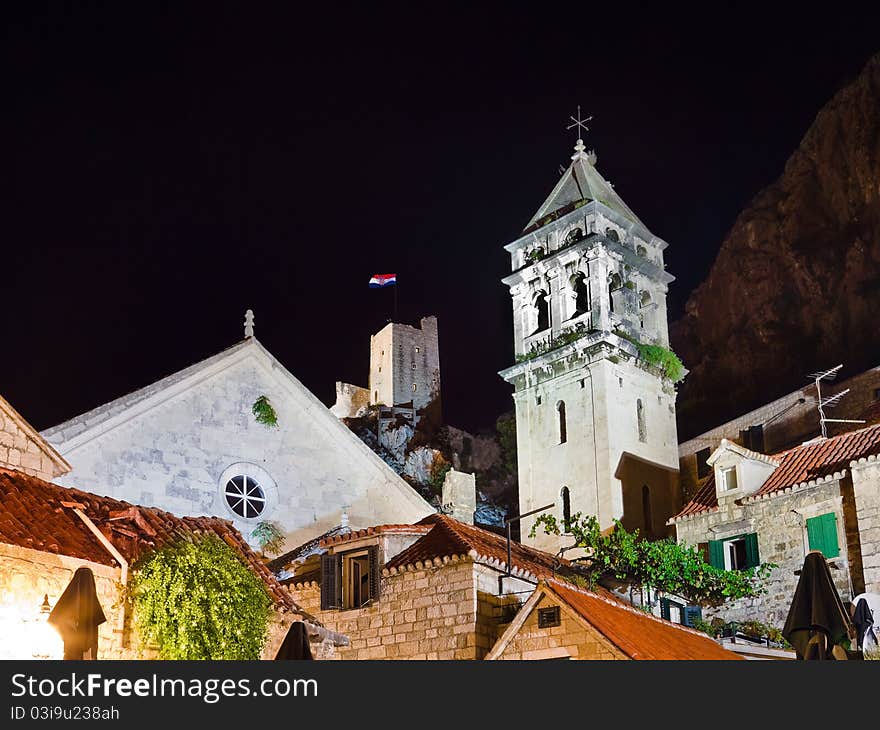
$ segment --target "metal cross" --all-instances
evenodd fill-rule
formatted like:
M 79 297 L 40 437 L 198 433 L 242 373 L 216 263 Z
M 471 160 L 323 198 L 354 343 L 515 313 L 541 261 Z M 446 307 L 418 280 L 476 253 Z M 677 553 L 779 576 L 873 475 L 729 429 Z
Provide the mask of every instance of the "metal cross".
M 585 131 L 589 131 L 589 129 L 586 125 L 586 122 L 589 122 L 594 117 L 590 116 L 585 119 L 581 118 L 581 108 L 579 104 L 577 107 L 577 118 L 569 116 L 573 123 L 567 126 L 566 129 L 570 129 L 577 127 Z M 580 138 L 580 131 L 579 133 L 578 132 Z

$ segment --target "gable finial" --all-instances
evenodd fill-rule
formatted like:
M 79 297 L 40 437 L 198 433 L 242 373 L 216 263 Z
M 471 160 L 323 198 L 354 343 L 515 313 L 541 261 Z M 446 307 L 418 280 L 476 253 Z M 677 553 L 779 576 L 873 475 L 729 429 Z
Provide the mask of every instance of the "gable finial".
M 254 336 L 254 315 L 252 310 L 248 309 L 245 314 L 244 326 L 245 338 L 249 338 Z
M 573 123 L 567 126 L 566 129 L 578 128 L 578 138 L 575 147 L 576 155 L 583 155 L 585 148 L 581 134 L 581 129 L 585 132 L 589 130 L 586 123 L 593 119 L 592 115 L 586 118 L 581 118 L 581 108 L 579 104 L 577 107 L 577 117 L 569 116 Z

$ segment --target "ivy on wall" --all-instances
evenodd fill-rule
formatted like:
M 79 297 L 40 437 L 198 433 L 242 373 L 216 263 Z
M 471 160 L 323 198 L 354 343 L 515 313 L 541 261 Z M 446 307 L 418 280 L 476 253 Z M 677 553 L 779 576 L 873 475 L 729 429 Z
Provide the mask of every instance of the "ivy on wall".
M 158 646 L 160 659 L 179 660 L 258 660 L 267 635 L 271 601 L 261 580 L 241 561 L 236 553 L 216 536 L 210 535 L 193 542 L 184 541 L 155 550 L 133 567 L 132 592 L 135 622 L 144 642 Z
M 272 427 L 277 426 L 277 415 L 273 407 L 265 395 L 261 395 L 254 403 L 252 409 L 253 414 L 257 422 Z

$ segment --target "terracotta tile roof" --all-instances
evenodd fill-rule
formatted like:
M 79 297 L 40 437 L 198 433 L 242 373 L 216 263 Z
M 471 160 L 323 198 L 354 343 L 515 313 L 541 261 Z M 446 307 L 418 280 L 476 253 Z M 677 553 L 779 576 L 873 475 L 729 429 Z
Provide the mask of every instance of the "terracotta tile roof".
M 549 590 L 604 636 L 627 656 L 635 660 L 741 660 L 741 656 L 722 647 L 707 635 L 692 629 L 665 620 L 583 589 L 554 580 L 549 580 L 544 583 Z
M 292 563 L 296 561 L 300 561 L 312 555 L 322 553 L 321 544 L 324 540 L 334 536 L 350 532 L 350 528 L 341 526 L 335 527 L 319 536 L 271 560 L 267 565 L 273 573 L 277 573 L 285 569 Z
M 298 607 L 289 594 L 229 521 L 213 517 L 179 517 L 155 508 L 149 508 L 53 484 L 17 471 L 0 469 L 0 542 L 31 549 L 78 558 L 105 565 L 115 566 L 116 562 L 73 510 L 61 504 L 79 503 L 83 513 L 90 518 L 130 564 L 150 551 L 179 539 L 192 540 L 195 535 L 214 534 L 239 553 L 245 562 L 263 581 L 277 608 L 310 617 Z
M 851 462 L 870 455 L 880 454 L 880 424 L 828 438 L 809 442 L 772 456 L 780 464 L 761 487 L 745 499 L 751 499 L 771 494 L 807 481 L 825 478 L 846 470 Z M 716 509 L 718 505 L 714 485 L 714 477 L 710 477 L 697 494 L 673 519 Z
M 472 551 L 478 556 L 507 565 L 507 546 L 505 538 L 478 527 L 460 522 L 446 515 L 436 514 L 422 519 L 418 524 L 431 530 L 408 548 L 397 555 L 385 565 L 386 569 L 399 568 L 428 560 L 447 556 L 468 554 Z M 551 577 L 560 571 L 571 572 L 571 562 L 540 550 L 511 541 L 511 561 L 514 569 L 529 573 L 537 578 Z
M 430 528 L 419 523 L 415 525 L 411 524 L 392 524 L 380 525 L 352 531 L 327 537 L 320 542 L 320 547 L 324 548 L 370 536 L 389 533 L 410 534 L 426 534 Z

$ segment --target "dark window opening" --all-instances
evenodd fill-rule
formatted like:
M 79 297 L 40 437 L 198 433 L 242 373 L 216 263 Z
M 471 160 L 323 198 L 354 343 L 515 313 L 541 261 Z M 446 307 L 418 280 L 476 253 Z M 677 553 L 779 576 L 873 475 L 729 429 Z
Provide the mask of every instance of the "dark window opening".
M 696 459 L 697 475 L 698 479 L 702 479 L 710 474 L 712 470 L 707 461 L 711 453 L 711 449 L 707 447 L 696 452 Z
M 570 491 L 568 487 L 564 486 L 561 491 L 563 523 L 564 531 L 568 533 L 571 520 Z
M 537 294 L 534 301 L 534 305 L 537 310 L 537 327 L 533 334 L 550 328 L 550 316 L 549 303 L 547 300 L 547 295 L 545 291 L 541 290 Z
M 560 606 L 552 606 L 538 609 L 538 628 L 549 628 L 559 626 L 561 622 Z
M 566 413 L 564 400 L 557 403 L 559 430 L 559 443 L 566 443 L 567 439 L 567 434 Z
M 646 425 L 644 407 L 641 399 L 637 399 L 637 412 L 638 434 L 638 438 L 640 442 L 646 442 Z

